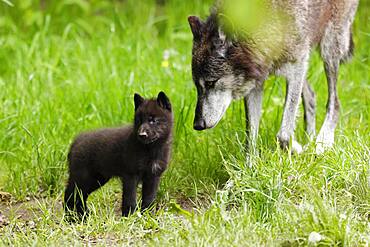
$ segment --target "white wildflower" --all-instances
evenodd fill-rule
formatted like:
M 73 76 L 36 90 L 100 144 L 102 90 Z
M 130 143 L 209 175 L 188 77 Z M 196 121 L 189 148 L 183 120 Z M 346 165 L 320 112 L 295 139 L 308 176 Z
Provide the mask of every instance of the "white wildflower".
M 316 232 L 311 232 L 308 238 L 308 242 L 311 243 L 315 244 L 316 243 L 322 240 L 323 238 L 323 237 L 320 233 Z

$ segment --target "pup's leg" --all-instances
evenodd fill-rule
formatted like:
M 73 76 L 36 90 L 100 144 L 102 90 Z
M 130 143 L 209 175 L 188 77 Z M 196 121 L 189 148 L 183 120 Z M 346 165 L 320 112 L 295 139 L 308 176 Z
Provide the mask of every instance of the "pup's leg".
M 159 185 L 160 181 L 160 177 L 158 176 L 148 175 L 143 177 L 142 197 L 142 204 L 141 209 L 144 210 L 150 207 L 155 199 Z
M 299 101 L 302 92 L 302 88 L 304 83 L 307 69 L 308 57 L 308 53 L 303 56 L 301 60 L 294 63 L 289 63 L 284 65 L 281 69 L 287 80 L 287 86 L 285 102 L 283 116 L 281 126 L 277 136 L 280 145 L 283 149 L 287 149 L 289 146 L 290 140 L 292 140 L 292 151 L 298 153 L 302 153 L 302 148 L 300 144 L 294 140 L 295 123 Z M 309 51 L 308 47 L 306 51 Z
M 71 175 L 68 182 L 67 187 L 65 191 L 64 202 L 66 214 L 70 216 L 72 212 L 76 212 L 78 218 L 83 217 L 87 212 L 88 214 L 88 209 L 86 203 L 88 197 L 91 193 L 105 184 L 109 180 L 101 177 L 92 176 L 87 172 L 83 174 L 82 173 L 78 173 L 83 176 L 76 176 L 76 174 Z
M 66 215 L 71 216 L 73 215 L 73 211 L 77 213 L 76 217 L 81 217 L 84 213 L 83 200 L 83 196 L 81 190 L 78 190 L 75 182 L 71 179 L 68 182 L 65 192 L 64 199 L 64 207 Z
M 247 134 L 246 139 L 246 147 L 248 153 L 254 155 L 258 155 L 257 146 L 256 144 L 257 140 L 260 120 L 261 116 L 262 100 L 262 91 L 263 93 L 262 84 L 260 87 L 259 85 L 251 91 L 248 96 L 245 97 L 244 100 L 246 119 L 246 130 Z
M 65 210 L 68 215 L 72 212 L 77 212 L 77 217 L 81 218 L 84 214 L 88 213 L 88 209 L 86 203 L 87 198 L 91 193 L 99 188 L 105 184 L 109 179 L 104 178 L 100 176 L 92 176 L 88 171 L 82 172 L 80 171 L 76 174 L 71 174 L 68 181 L 67 187 L 64 194 L 64 200 Z
M 136 210 L 136 193 L 138 181 L 138 176 L 133 176 L 127 175 L 122 177 L 123 190 L 122 207 L 122 216 L 128 217 L 127 216 L 132 213 Z
M 305 130 L 310 139 L 312 140 L 316 133 L 316 97 L 314 92 L 309 84 L 307 80 L 305 80 L 302 91 L 302 97 L 304 109 Z

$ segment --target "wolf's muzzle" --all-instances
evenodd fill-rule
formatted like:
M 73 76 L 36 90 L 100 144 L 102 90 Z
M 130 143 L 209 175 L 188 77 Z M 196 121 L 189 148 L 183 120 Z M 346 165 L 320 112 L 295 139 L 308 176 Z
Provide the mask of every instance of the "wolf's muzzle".
M 206 129 L 206 123 L 204 119 L 200 118 L 196 118 L 194 121 L 194 126 L 193 124 L 194 129 L 200 131 Z

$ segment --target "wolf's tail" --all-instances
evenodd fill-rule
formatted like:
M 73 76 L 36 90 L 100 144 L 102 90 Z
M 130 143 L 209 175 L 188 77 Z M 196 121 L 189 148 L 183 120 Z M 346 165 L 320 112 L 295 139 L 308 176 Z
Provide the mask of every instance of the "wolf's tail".
M 353 35 L 351 30 L 350 34 L 349 43 L 349 47 L 347 52 L 348 53 L 344 55 L 341 60 L 341 63 L 345 63 L 349 61 L 353 57 L 354 53 L 355 45 L 353 39 Z

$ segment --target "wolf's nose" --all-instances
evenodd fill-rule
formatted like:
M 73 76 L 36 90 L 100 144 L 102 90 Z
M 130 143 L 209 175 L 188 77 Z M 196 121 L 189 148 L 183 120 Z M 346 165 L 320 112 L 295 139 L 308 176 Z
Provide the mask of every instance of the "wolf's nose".
M 148 137 L 148 136 L 147 132 L 143 131 L 141 132 L 139 132 L 139 137 L 144 138 Z
M 199 130 L 198 131 L 206 129 L 206 124 L 204 119 L 198 119 L 194 121 L 194 126 L 193 126 L 195 130 Z

